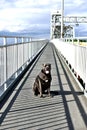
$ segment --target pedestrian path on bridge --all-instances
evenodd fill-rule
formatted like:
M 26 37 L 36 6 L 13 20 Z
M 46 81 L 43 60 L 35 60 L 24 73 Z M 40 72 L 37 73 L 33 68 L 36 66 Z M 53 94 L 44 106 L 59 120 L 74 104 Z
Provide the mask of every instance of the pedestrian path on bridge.
M 9 101 L 9 103 L 6 103 L 5 107 L 1 109 L 0 114 L 0 130 L 87 130 L 87 100 L 84 96 L 82 92 L 78 87 L 71 76 L 70 75 L 64 67 L 60 58 L 59 54 L 57 53 L 53 44 L 49 43 L 44 50 L 42 54 L 38 60 L 34 65 L 32 69 L 31 67 L 18 85 L 14 90 L 12 94 L 9 98 L 7 102 Z M 32 90 L 32 86 L 36 76 L 40 71 L 43 63 L 51 63 L 52 71 L 51 69 L 52 78 L 51 89 L 51 93 L 53 96 L 52 98 L 45 95 L 44 95 L 43 99 L 38 96 L 34 96 Z

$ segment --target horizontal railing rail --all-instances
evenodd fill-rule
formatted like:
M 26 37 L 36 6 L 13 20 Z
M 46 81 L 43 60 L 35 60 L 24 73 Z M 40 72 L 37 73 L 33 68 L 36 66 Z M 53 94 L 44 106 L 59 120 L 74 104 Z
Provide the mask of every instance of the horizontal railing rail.
M 15 38 L 15 43 L 12 42 L 11 44 L 7 43 L 7 39 L 8 37 L 2 37 L 3 39 L 3 43 L 4 44 L 0 45 L 0 96 L 5 92 L 8 87 L 8 85 L 11 81 L 13 79 L 15 80 L 21 73 L 26 67 L 29 63 L 41 49 L 42 48 L 47 44 L 48 40 L 44 40 L 32 41 L 27 37 L 11 37 L 9 36 L 9 38 Z M 18 40 L 18 38 L 21 38 L 22 40 L 23 41 L 19 43 Z M 26 38 L 29 40 L 27 41 L 23 40 Z
M 70 67 L 74 72 L 76 76 L 81 83 L 82 83 L 83 87 L 82 87 L 84 91 L 85 95 L 87 92 L 87 45 L 86 47 L 87 42 L 85 41 L 85 45 L 80 43 L 81 39 L 82 38 L 78 39 L 73 39 L 67 38 L 69 39 L 61 39 L 63 40 L 59 39 L 61 40 L 57 39 L 53 39 L 52 41 L 53 43 L 63 56 L 66 60 Z M 84 39 L 86 40 L 86 38 Z

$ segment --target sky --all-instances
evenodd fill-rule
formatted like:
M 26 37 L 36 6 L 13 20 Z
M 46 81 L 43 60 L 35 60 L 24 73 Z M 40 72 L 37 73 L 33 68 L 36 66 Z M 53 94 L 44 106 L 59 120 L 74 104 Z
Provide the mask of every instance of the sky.
M 0 0 L 0 31 L 4 31 L 2 30 L 13 32 L 22 32 L 22 31 L 26 32 L 27 30 L 32 31 L 32 32 L 36 30 L 37 31 L 42 31 L 49 30 L 50 28 L 50 15 L 52 11 L 57 9 L 57 10 L 61 9 L 61 0 Z M 64 15 L 67 16 L 87 16 L 87 1 L 85 0 L 65 0 L 64 3 Z M 85 25 L 80 27 L 83 32 L 83 29 L 86 33 L 87 29 L 86 24 Z

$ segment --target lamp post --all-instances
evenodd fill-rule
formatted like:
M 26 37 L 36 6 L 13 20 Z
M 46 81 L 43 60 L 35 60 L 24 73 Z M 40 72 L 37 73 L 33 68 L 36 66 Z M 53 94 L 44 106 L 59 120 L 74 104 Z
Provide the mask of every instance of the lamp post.
M 61 3 L 61 38 L 63 38 L 63 24 L 64 12 L 64 0 L 62 0 Z

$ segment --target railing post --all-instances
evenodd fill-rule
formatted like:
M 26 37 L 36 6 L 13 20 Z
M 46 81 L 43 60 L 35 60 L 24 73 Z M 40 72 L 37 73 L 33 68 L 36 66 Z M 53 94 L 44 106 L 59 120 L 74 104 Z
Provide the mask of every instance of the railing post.
M 85 87 L 84 94 L 87 98 L 87 57 L 86 60 L 86 74 L 85 83 Z M 87 54 L 87 46 L 86 48 L 86 56 Z
M 77 59 L 76 64 L 77 62 L 76 66 L 77 72 L 76 73 L 77 79 L 79 75 L 78 74 L 78 68 L 79 62 L 78 64 L 79 54 L 79 38 L 77 41 L 77 46 L 76 44 L 77 48 L 76 52 L 77 51 L 76 53 L 78 55 L 75 57 L 77 57 L 76 61 Z
M 30 45 L 31 51 L 31 55 L 30 59 L 32 59 L 32 38 L 30 38 Z
M 22 36 L 22 41 L 23 47 L 22 58 L 23 63 L 22 61 L 23 64 L 24 64 L 24 38 Z M 24 65 L 23 65 L 22 66 L 22 70 L 24 70 Z
M 30 38 L 30 43 L 32 40 L 32 38 Z
M 29 37 L 28 40 L 28 55 L 27 53 L 28 58 L 27 65 L 29 64 Z
M 4 48 L 4 83 L 5 81 L 4 88 L 4 92 L 7 88 L 7 82 L 6 84 L 7 76 L 7 43 L 6 39 L 7 41 L 6 37 L 3 37 L 3 43 L 5 47 Z
M 71 41 L 73 45 L 73 38 L 72 36 L 71 40 L 72 38 L 72 41 Z
M 80 40 L 78 39 L 77 43 L 78 42 L 77 44 L 79 45 Z
M 18 45 L 16 45 L 16 49 L 15 50 L 17 54 L 16 53 L 17 56 L 15 58 L 16 62 L 15 63 L 16 69 L 15 78 L 17 78 L 18 74 L 17 75 L 18 65 Z M 15 44 L 19 43 L 18 42 L 18 38 L 16 36 L 15 38 Z

